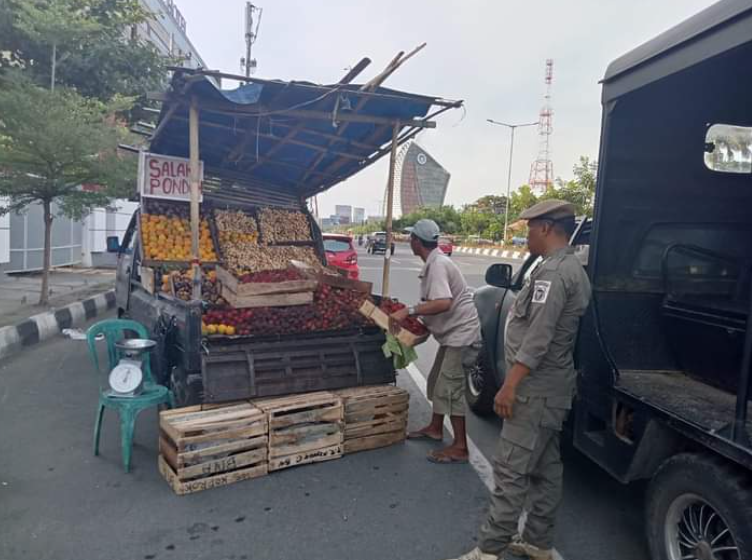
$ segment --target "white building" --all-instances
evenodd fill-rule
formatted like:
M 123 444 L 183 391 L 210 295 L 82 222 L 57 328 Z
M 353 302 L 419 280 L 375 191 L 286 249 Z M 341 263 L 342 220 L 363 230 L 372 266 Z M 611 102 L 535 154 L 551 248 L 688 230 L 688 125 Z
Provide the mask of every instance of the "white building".
M 52 229 L 52 246 L 51 261 L 53 266 L 80 264 L 87 266 L 106 266 L 115 264 L 115 255 L 106 252 L 106 238 L 117 235 L 121 239 L 138 204 L 124 200 L 116 200 L 110 209 L 97 208 L 81 222 L 75 222 L 63 217 L 55 217 Z M 41 205 L 32 205 L 20 214 L 0 216 L 0 272 L 21 272 L 41 270 L 43 263 L 44 232 Z M 162 54 L 176 56 L 182 59 L 181 65 L 194 68 L 206 65 L 188 38 L 186 31 L 186 22 L 173 0 L 139 0 L 156 17 L 132 29 L 131 34 L 153 44 Z

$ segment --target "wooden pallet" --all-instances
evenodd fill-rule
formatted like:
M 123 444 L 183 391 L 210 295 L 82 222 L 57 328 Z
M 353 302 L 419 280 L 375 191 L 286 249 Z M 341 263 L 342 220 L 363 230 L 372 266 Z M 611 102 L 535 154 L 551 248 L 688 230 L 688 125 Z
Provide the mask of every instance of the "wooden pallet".
M 387 332 L 391 331 L 390 316 L 369 300 L 364 301 L 359 309 L 362 314 L 373 321 L 377 325 Z M 401 326 L 397 326 L 396 331 L 392 333 L 400 342 L 406 346 L 416 346 L 426 341 L 429 337 L 431 333 L 426 333 L 422 335 L 417 335 Z
M 381 386 L 359 387 L 337 391 L 343 402 L 345 422 L 344 441 L 344 454 L 392 445 L 404 441 L 406 436 L 409 402 L 409 392 L 397 387 L 385 385 Z
M 269 471 L 275 471 L 300 465 L 336 459 L 342 457 L 343 447 L 343 409 L 340 397 L 328 392 L 318 392 L 271 399 L 266 399 L 253 401 L 254 405 L 267 413 L 269 426 Z
M 227 406 L 201 405 L 160 412 L 159 470 L 177 494 L 186 494 L 264 475 L 268 473 L 268 423 L 266 413 L 246 402 Z

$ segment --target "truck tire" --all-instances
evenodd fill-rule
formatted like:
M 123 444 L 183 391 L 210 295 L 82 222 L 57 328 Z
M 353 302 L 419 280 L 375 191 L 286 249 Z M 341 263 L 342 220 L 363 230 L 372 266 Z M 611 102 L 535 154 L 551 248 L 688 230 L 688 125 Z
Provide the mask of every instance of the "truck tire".
M 672 456 L 661 466 L 649 485 L 646 504 L 646 531 L 652 560 L 742 560 L 752 558 L 752 488 L 750 477 L 721 459 L 697 454 L 686 453 Z
M 475 364 L 466 372 L 465 395 L 469 408 L 475 413 L 481 416 L 491 416 L 494 412 L 493 406 L 495 396 L 499 388 L 492 370 L 491 359 L 484 343 L 479 353 Z

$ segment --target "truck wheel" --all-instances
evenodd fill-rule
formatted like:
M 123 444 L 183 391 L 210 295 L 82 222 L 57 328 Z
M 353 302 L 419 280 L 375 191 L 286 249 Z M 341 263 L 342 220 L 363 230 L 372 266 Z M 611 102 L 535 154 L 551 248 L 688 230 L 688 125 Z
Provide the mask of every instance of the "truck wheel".
M 466 372 L 465 397 L 469 407 L 475 413 L 481 416 L 488 416 L 494 413 L 493 407 L 494 399 L 499 387 L 493 373 L 493 370 L 488 352 L 484 343 L 475 364 Z
M 749 477 L 722 460 L 717 458 L 688 453 L 674 456 L 663 464 L 651 482 L 648 490 L 646 518 L 648 542 L 652 560 L 740 560 L 752 558 L 752 493 Z

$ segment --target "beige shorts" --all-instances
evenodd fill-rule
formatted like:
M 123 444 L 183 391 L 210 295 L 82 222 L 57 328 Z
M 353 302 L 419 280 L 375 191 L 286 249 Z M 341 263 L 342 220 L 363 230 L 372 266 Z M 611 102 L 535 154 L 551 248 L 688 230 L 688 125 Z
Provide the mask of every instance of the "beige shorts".
M 465 402 L 464 397 L 466 370 L 476 362 L 479 351 L 479 345 L 458 347 L 441 346 L 438 351 L 427 382 L 427 395 L 433 406 L 433 412 L 437 414 L 455 416 L 465 416 Z

